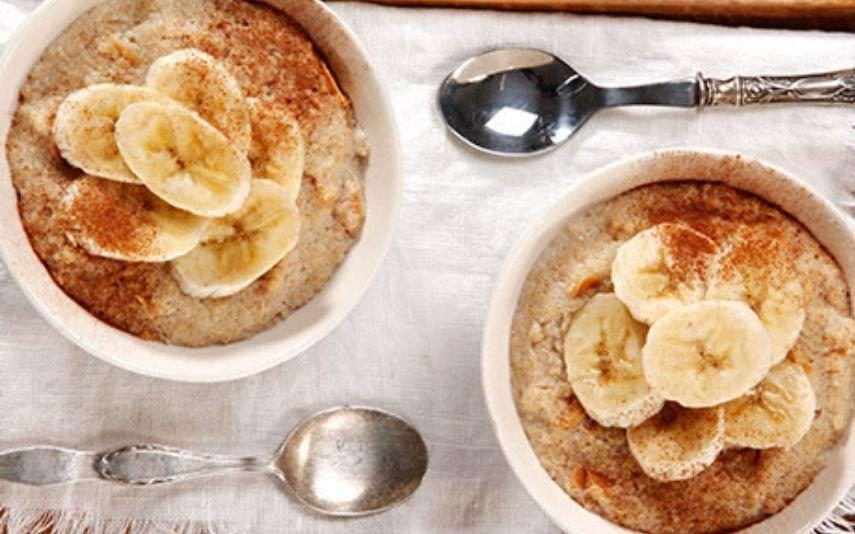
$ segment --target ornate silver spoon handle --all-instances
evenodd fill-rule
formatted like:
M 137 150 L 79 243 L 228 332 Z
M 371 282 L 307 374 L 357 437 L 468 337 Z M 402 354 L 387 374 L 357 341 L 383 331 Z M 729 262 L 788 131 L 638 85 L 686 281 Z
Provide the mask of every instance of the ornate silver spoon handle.
M 136 445 L 118 448 L 104 453 L 98 453 L 46 446 L 31 447 L 0 452 L 0 479 L 32 485 L 53 485 L 84 480 L 101 479 L 127 484 L 146 485 L 184 480 L 223 472 L 261 472 L 278 474 L 271 461 L 254 458 L 237 458 L 202 454 L 156 445 Z
M 99 474 L 93 469 L 97 457 L 96 453 L 48 446 L 36 446 L 0 452 L 0 479 L 20 483 L 38 486 L 60 484 L 82 480 L 99 479 Z
M 727 105 L 741 106 L 774 103 L 813 103 L 836 104 L 855 104 L 855 68 L 833 72 L 795 76 L 737 76 L 723 80 L 719 79 L 705 78 L 699 73 L 697 77 L 699 92 L 699 107 Z
M 120 483 L 136 485 L 147 485 L 178 481 L 204 476 L 229 472 L 262 472 L 275 474 L 276 470 L 271 461 L 252 457 L 230 457 L 204 454 L 153 444 L 144 444 L 123 447 L 101 454 L 95 463 L 95 469 L 102 478 Z

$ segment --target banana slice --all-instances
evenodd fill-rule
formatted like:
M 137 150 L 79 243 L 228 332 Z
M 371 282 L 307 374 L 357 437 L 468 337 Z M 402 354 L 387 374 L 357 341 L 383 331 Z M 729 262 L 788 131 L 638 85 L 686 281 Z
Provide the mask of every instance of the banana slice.
M 630 451 L 645 473 L 652 478 L 662 481 L 685 480 L 698 474 L 713 463 L 724 446 L 725 436 L 725 423 L 724 410 L 720 407 L 696 410 L 683 408 L 674 404 L 667 404 L 659 413 L 641 424 L 627 431 L 627 439 Z
M 658 411 L 663 406 L 663 400 L 645 381 L 641 364 L 641 351 L 647 327 L 635 321 L 621 301 L 613 294 L 597 294 L 575 316 L 564 340 L 564 354 L 568 378 L 574 393 L 590 416 L 604 426 L 625 428 L 640 423 Z
M 298 197 L 302 182 L 305 160 L 305 144 L 297 121 L 286 109 L 252 98 L 249 102 L 253 137 L 249 155 L 255 178 L 267 178 L 282 185 L 294 198 Z
M 222 297 L 234 294 L 245 288 L 272 268 L 293 249 L 299 238 L 300 216 L 293 198 L 283 187 L 269 180 L 254 179 L 247 201 L 238 212 L 212 222 L 200 245 L 188 254 L 172 261 L 173 273 L 185 293 L 197 298 Z
M 737 281 L 723 282 L 712 282 L 707 298 L 714 299 L 738 300 L 746 303 L 754 310 L 769 332 L 772 345 L 772 365 L 779 363 L 785 359 L 789 351 L 795 344 L 803 327 L 806 316 L 804 305 L 805 294 L 801 283 L 795 279 L 778 283 L 772 280 L 768 279 L 746 284 Z
M 757 249 L 763 250 L 763 246 L 754 243 L 765 236 L 761 232 L 759 236 L 747 231 L 737 231 L 730 243 L 718 257 L 711 271 L 707 299 L 741 300 L 752 308 L 769 331 L 772 343 L 772 365 L 780 363 L 797 341 L 806 318 L 805 305 L 806 296 L 802 283 L 783 264 L 786 260 L 782 258 L 763 258 L 767 265 L 755 265 Z
M 683 224 L 677 223 L 663 223 L 638 233 L 619 247 L 612 265 L 612 277 L 615 293 L 626 305 L 635 318 L 649 325 L 669 312 L 683 305 L 701 301 L 706 293 L 706 276 L 717 249 L 715 243 L 708 237 Z
M 664 316 L 650 328 L 642 353 L 643 366 L 646 379 L 654 389 L 667 400 L 673 400 L 686 407 L 698 408 L 713 406 L 740 397 L 761 381 L 769 370 L 771 359 L 771 343 L 769 335 L 760 319 L 745 303 L 734 301 L 704 301 L 677 309 Z
M 757 307 L 756 312 L 766 327 L 770 334 L 772 345 L 772 365 L 783 361 L 798 339 L 806 318 L 806 312 L 804 307 L 805 295 L 804 288 L 798 280 L 791 280 L 779 286 L 771 284 L 765 286 L 765 290 L 759 295 L 755 292 L 753 297 L 749 297 L 749 302 L 755 299 L 761 301 Z
M 187 253 L 200 242 L 208 220 L 177 209 L 162 201 L 140 184 L 126 184 L 87 176 L 74 181 L 63 198 L 62 207 L 70 223 L 70 228 L 67 233 L 69 239 L 93 255 L 119 260 L 135 262 L 160 262 L 167 261 Z
M 138 103 L 130 106 L 124 110 L 116 124 L 116 138 L 120 153 L 130 168 L 153 193 L 174 206 L 204 217 L 219 217 L 235 211 L 241 207 L 249 191 L 252 170 L 247 158 L 232 146 L 226 137 L 194 113 L 176 104 Z
M 790 447 L 799 442 L 809 429 L 813 421 L 816 408 L 816 396 L 810 381 L 800 365 L 787 361 L 774 367 L 760 384 L 749 394 L 724 405 L 726 417 L 726 440 L 729 445 L 759 449 L 773 447 Z
M 251 129 L 249 111 L 239 84 L 224 65 L 209 55 L 197 49 L 183 49 L 158 59 L 150 66 L 146 79 L 146 86 L 163 93 L 197 112 L 203 118 L 223 133 L 245 154 L 249 149 L 251 138 Z
M 60 105 L 57 111 L 53 129 L 54 138 L 63 158 L 73 165 L 92 175 L 128 183 L 139 183 L 139 179 L 124 162 L 117 148 L 114 131 L 116 122 L 124 109 L 131 104 L 147 101 L 160 102 L 170 102 L 168 97 L 148 88 L 107 83 L 90 86 L 72 93 Z

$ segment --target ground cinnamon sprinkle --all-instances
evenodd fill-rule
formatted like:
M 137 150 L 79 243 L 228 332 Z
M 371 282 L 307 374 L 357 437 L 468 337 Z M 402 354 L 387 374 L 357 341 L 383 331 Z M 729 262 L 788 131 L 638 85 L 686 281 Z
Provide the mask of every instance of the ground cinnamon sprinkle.
M 661 233 L 664 242 L 669 251 L 673 262 L 669 267 L 669 272 L 676 280 L 685 281 L 696 277 L 703 278 L 716 251 L 716 246 L 714 242 L 704 235 L 698 233 L 687 227 L 680 225 L 674 225 L 666 227 Z
M 203 61 L 197 61 L 187 62 L 183 65 L 185 69 L 184 73 L 187 77 L 187 83 L 189 87 L 206 87 L 209 92 L 213 93 L 217 91 L 224 93 L 217 77 L 219 73 L 214 71 Z M 204 117 L 216 117 L 216 114 L 223 111 L 218 105 L 226 95 L 220 94 L 213 98 L 209 98 L 207 94 L 199 92 L 190 104 L 194 110 Z
M 204 32 L 186 39 L 185 45 L 200 48 L 217 59 L 224 60 L 235 67 L 233 74 L 237 75 L 247 97 L 259 97 L 275 94 L 280 97 L 280 101 L 298 120 L 324 110 L 324 103 L 330 99 L 339 99 L 340 95 L 335 81 L 318 59 L 322 56 L 313 46 L 303 30 L 280 12 L 265 5 L 222 0 L 217 2 L 218 16 L 214 18 Z M 288 73 L 272 68 L 277 62 L 254 61 L 257 54 L 268 54 L 274 57 L 280 56 L 284 51 L 288 51 L 297 64 L 292 65 Z M 303 127 L 312 126 L 311 121 L 301 121 Z M 277 91 L 270 91 L 269 87 L 276 87 Z
M 137 254 L 150 245 L 154 238 L 153 226 L 150 212 L 153 208 L 151 194 L 141 185 L 127 184 L 87 176 L 76 183 L 77 192 L 66 208 L 77 229 L 96 242 L 99 247 L 129 256 Z
M 719 275 L 727 278 L 739 275 L 764 276 L 790 274 L 794 271 L 789 259 L 800 253 L 798 244 L 786 229 L 787 219 L 766 202 L 741 191 L 709 183 L 704 183 L 691 190 L 691 194 L 676 194 L 685 185 L 684 181 L 660 186 L 675 191 L 674 202 L 660 206 L 652 206 L 646 214 L 651 225 L 669 222 L 682 223 L 709 237 L 724 253 L 718 263 Z M 688 259 L 702 251 L 692 250 L 693 242 L 702 246 L 703 240 L 699 238 L 692 239 L 687 232 L 669 234 L 669 246 L 674 246 L 677 251 L 674 258 L 685 255 Z M 683 266 L 687 272 L 702 267 L 701 262 L 690 263 Z
M 734 189 L 711 183 L 685 182 L 676 181 L 668 184 L 658 184 L 663 190 L 672 191 L 673 202 L 649 207 L 647 214 L 651 226 L 667 222 L 681 222 L 706 235 L 719 244 L 727 240 L 740 225 L 752 225 L 779 220 L 772 210 L 766 209 L 768 204 L 748 194 Z M 690 183 L 697 187 L 688 192 L 684 187 Z
M 789 235 L 783 228 L 783 222 L 779 220 L 777 224 L 767 223 L 750 226 L 740 226 L 729 241 L 728 252 L 723 256 L 720 266 L 722 276 L 727 277 L 737 275 L 746 276 L 750 275 L 767 278 L 773 275 L 777 278 L 787 275 L 792 274 L 791 258 L 796 257 L 798 253 Z

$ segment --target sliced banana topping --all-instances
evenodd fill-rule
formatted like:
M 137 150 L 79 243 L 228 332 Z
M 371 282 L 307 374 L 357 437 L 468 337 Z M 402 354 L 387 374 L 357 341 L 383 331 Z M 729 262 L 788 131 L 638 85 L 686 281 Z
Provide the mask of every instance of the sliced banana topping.
M 168 97 L 148 88 L 107 83 L 90 86 L 72 93 L 59 106 L 54 123 L 54 138 L 63 158 L 73 165 L 92 175 L 128 183 L 139 183 L 139 179 L 125 163 L 118 150 L 115 137 L 115 124 L 123 110 L 131 104 L 147 101 L 160 102 L 170 102 Z
M 717 249 L 716 245 L 710 238 L 686 225 L 678 223 L 663 223 L 638 233 L 619 247 L 612 265 L 612 279 L 616 296 L 626 304 L 633 316 L 644 323 L 651 324 L 667 313 L 686 304 L 702 301 L 706 292 L 706 276 Z
M 791 280 L 779 286 L 767 285 L 764 292 L 756 292 L 748 297 L 748 301 L 759 300 L 759 305 L 755 310 L 769 332 L 772 343 L 772 365 L 783 361 L 798 339 L 804 324 L 806 317 L 804 305 L 805 296 L 803 287 L 798 280 Z
M 705 409 L 688 409 L 669 403 L 657 414 L 643 423 L 627 431 L 627 439 L 630 451 L 646 474 L 652 478 L 662 481 L 684 480 L 695 476 L 713 463 L 724 445 L 725 427 L 724 410 L 720 407 Z
M 726 424 L 726 440 L 729 445 L 759 449 L 773 447 L 790 447 L 799 442 L 809 429 L 813 421 L 816 408 L 816 397 L 812 386 L 802 367 L 797 364 L 787 361 L 774 367 L 757 387 L 747 395 L 725 404 Z
M 294 198 L 298 197 L 302 182 L 305 160 L 305 144 L 297 121 L 286 109 L 252 98 L 249 102 L 252 125 L 252 142 L 249 154 L 254 177 L 269 179 L 282 185 Z
M 234 212 L 241 207 L 249 192 L 251 169 L 247 158 L 233 146 L 225 136 L 194 113 L 177 104 L 139 103 L 125 108 L 116 124 L 116 140 L 121 154 L 130 168 L 153 193 L 172 205 L 201 216 L 218 217 Z
M 769 332 L 772 345 L 772 365 L 777 364 L 785 359 L 789 351 L 795 344 L 799 336 L 806 317 L 804 306 L 804 289 L 798 280 L 793 280 L 778 283 L 769 280 L 746 284 L 733 281 L 726 283 L 717 282 L 711 285 L 708 297 L 712 299 L 721 299 L 738 300 L 746 303 L 754 310 Z
M 707 298 L 714 299 L 740 300 L 748 304 L 758 315 L 770 333 L 772 344 L 772 365 L 783 361 L 798 339 L 805 320 L 805 291 L 793 270 L 786 265 L 788 259 L 779 254 L 775 259 L 762 256 L 775 255 L 775 251 L 767 251 L 768 243 L 757 243 L 771 239 L 765 232 L 752 232 L 744 228 L 737 231 L 717 259 L 711 273 Z
M 74 181 L 63 200 L 62 207 L 70 223 L 68 238 L 93 255 L 119 260 L 135 262 L 160 262 L 169 260 L 187 253 L 199 243 L 208 221 L 170 206 L 151 193 L 142 185 L 121 183 L 87 176 Z
M 292 250 L 299 238 L 300 218 L 294 199 L 283 187 L 269 180 L 254 179 L 247 202 L 237 212 L 212 222 L 200 245 L 188 254 L 172 261 L 173 273 L 185 293 L 195 297 L 223 297 L 239 292 L 272 268 Z
M 213 57 L 197 49 L 184 49 L 160 58 L 151 65 L 146 78 L 146 86 L 163 93 L 197 112 L 203 118 L 226 135 L 239 150 L 246 153 L 250 147 L 251 131 L 249 111 L 239 84 L 227 69 Z
M 575 316 L 564 340 L 564 354 L 568 378 L 575 395 L 590 416 L 604 426 L 624 428 L 638 424 L 657 412 L 662 407 L 663 399 L 651 389 L 645 380 L 641 364 L 641 351 L 647 326 L 634 320 L 626 308 L 614 294 L 597 294 Z
M 765 376 L 771 364 L 771 340 L 766 328 L 754 312 L 745 303 L 734 301 L 705 301 L 673 310 L 660 319 L 650 328 L 642 353 L 644 373 L 651 386 L 666 399 L 675 401 L 686 407 L 708 407 L 732 400 L 745 394 Z

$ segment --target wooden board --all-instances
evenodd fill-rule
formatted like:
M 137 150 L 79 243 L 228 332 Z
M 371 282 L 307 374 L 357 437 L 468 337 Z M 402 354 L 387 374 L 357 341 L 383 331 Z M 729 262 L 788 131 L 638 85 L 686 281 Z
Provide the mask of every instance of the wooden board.
M 824 29 L 848 31 L 855 31 L 855 0 L 370 0 L 379 3 L 406 6 L 430 6 L 501 9 L 508 10 L 567 11 L 573 12 L 624 15 L 636 15 L 737 25 L 745 24 L 766 27 L 782 27 L 802 29 Z

